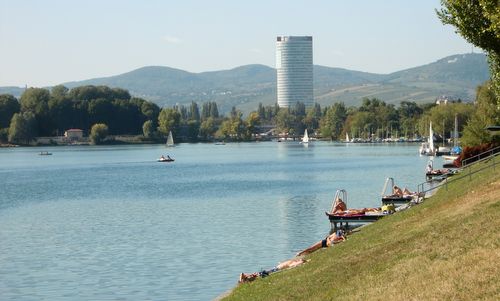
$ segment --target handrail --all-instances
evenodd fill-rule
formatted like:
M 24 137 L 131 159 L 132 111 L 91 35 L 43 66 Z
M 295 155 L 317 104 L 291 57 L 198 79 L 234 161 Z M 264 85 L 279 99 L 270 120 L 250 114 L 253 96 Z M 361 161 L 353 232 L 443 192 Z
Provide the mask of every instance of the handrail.
M 500 152 L 500 146 L 498 146 L 496 147 L 491 149 L 476 155 L 472 157 L 467 158 L 461 161 L 461 165 L 462 167 L 467 165 L 471 163 L 467 163 L 473 159 L 478 158 L 481 160 L 481 156 L 482 156 L 486 154 L 490 154 L 484 158 L 486 158 L 497 153 L 498 152 Z M 473 162 L 474 162 L 478 160 L 473 160 Z
M 422 183 L 418 185 L 417 190 L 418 194 L 422 193 L 425 195 L 426 193 L 441 187 L 444 186 L 447 188 L 448 183 L 451 183 L 457 180 L 467 177 L 471 178 L 473 174 L 477 173 L 486 169 L 495 168 L 498 163 L 496 161 L 497 156 L 500 155 L 500 153 L 494 153 L 486 157 L 481 159 L 473 162 L 475 164 L 469 164 L 464 168 L 462 170 L 463 175 L 460 176 L 456 175 L 450 180 L 447 178 L 440 184 L 431 188 L 424 190 L 424 185 L 429 183 L 427 181 Z M 471 170 L 471 167 L 482 161 L 490 160 L 490 158 L 492 163 L 489 165 L 474 171 Z M 469 170 L 466 174 L 465 169 Z

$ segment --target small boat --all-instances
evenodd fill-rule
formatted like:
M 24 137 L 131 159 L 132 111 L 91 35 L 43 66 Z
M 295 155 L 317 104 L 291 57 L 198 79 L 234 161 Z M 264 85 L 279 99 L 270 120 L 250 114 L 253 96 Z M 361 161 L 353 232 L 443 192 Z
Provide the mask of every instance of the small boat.
M 166 157 L 164 156 L 162 156 L 156 161 L 161 162 L 171 162 L 175 161 L 174 159 L 167 155 Z
M 170 130 L 169 133 L 166 144 L 167 147 L 172 147 L 174 146 L 174 142 L 172 133 Z
M 51 155 L 53 154 L 47 151 L 43 151 L 38 154 L 40 155 Z
M 429 133 L 429 137 L 427 142 L 422 143 L 420 148 L 419 153 L 422 155 L 433 156 L 436 154 L 436 150 L 434 146 L 434 135 L 432 127 L 432 122 L 430 122 Z
M 305 129 L 303 138 L 302 139 L 301 143 L 303 144 L 307 144 L 309 143 L 309 139 L 307 129 Z

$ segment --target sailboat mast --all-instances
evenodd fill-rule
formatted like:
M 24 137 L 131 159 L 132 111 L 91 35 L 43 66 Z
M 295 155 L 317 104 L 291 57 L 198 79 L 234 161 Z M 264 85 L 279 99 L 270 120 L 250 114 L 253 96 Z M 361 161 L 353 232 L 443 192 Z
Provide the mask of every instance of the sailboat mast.
M 455 114 L 454 127 L 454 136 L 453 141 L 454 143 L 454 147 L 457 147 L 458 145 L 458 121 L 457 114 Z

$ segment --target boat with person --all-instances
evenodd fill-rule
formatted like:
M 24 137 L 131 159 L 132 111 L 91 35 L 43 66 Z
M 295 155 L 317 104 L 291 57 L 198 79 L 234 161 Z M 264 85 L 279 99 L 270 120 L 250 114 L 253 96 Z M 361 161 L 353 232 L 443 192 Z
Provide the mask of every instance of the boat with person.
M 159 162 L 173 162 L 176 160 L 172 158 L 168 155 L 165 157 L 164 155 L 160 155 L 162 156 L 158 159 L 156 160 Z

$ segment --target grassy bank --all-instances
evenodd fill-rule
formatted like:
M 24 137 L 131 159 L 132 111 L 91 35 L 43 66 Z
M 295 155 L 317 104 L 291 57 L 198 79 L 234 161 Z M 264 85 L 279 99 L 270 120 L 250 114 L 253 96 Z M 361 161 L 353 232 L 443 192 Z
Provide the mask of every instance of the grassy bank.
M 238 286 L 226 300 L 383 300 L 500 300 L 500 166 L 474 175 L 470 181 L 468 177 L 447 185 L 449 190 L 440 189 L 434 196 L 423 203 L 408 210 L 387 217 L 350 236 L 347 241 L 332 248 L 320 250 L 309 256 L 310 262 L 298 268 L 277 273 L 254 282 Z

